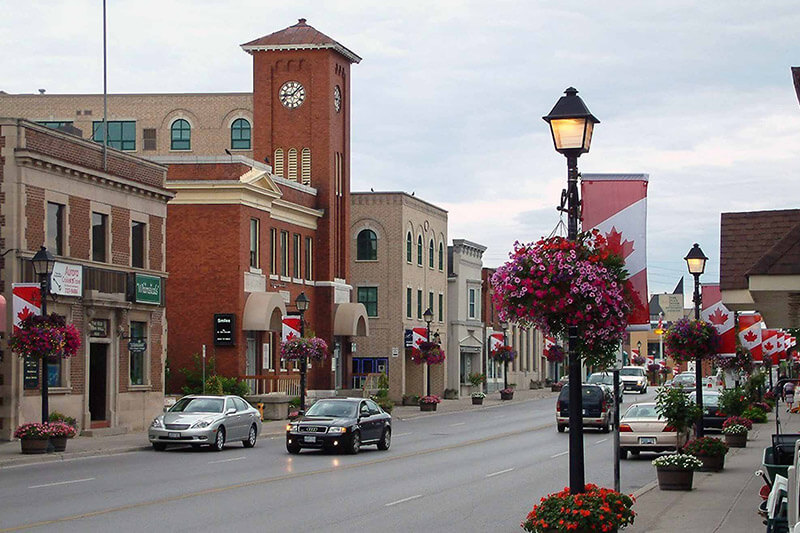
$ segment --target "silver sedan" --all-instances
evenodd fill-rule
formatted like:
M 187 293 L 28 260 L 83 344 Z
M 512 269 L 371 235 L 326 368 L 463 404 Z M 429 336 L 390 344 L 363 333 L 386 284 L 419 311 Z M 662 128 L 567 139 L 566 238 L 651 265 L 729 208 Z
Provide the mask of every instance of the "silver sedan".
M 239 396 L 204 396 L 190 395 L 180 399 L 166 412 L 153 420 L 148 432 L 149 439 L 155 451 L 163 451 L 168 444 L 189 444 L 194 448 L 209 444 L 214 451 L 221 451 L 226 443 L 239 440 L 247 449 L 255 446 L 257 438 L 261 431 L 262 424 L 259 412 Z

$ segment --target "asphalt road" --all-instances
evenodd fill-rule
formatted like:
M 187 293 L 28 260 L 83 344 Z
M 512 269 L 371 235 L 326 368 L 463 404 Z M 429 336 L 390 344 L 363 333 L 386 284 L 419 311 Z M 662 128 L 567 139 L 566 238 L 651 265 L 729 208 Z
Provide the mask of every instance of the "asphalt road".
M 465 531 L 470 532 L 521 531 L 518 526 L 539 498 L 568 484 L 568 435 L 555 432 L 554 398 L 500 405 L 492 408 L 393 421 L 394 436 L 391 450 L 383 452 L 369 446 L 356 456 L 307 451 L 293 457 L 286 452 L 283 438 L 264 439 L 249 451 L 236 442 L 220 453 L 184 448 L 161 452 L 145 451 L 57 463 L 31 465 L 2 471 L 0 482 L 0 532 L 28 529 L 65 532 L 190 531 L 213 529 L 260 531 L 304 531 L 351 532 L 380 530 L 411 532 Z M 613 487 L 613 435 L 587 430 L 584 439 L 587 482 Z M 648 454 L 621 462 L 622 491 L 632 492 L 656 478 Z M 626 394 L 623 410 L 633 402 L 653 398 L 651 392 L 645 395 Z

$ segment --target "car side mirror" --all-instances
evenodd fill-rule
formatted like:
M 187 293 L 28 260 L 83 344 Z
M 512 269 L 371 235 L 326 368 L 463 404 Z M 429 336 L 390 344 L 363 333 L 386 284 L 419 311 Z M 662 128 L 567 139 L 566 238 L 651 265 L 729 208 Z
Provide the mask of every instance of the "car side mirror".
M 234 408 L 229 408 L 226 412 L 225 414 L 228 415 L 234 414 L 236 413 L 236 409 Z

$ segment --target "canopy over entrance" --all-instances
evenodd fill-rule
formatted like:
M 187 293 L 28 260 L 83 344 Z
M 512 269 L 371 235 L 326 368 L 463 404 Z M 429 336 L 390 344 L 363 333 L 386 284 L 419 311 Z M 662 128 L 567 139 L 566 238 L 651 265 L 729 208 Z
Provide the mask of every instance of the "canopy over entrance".
M 368 318 L 365 306 L 361 303 L 341 303 L 336 306 L 334 321 L 334 330 L 333 332 L 335 336 L 369 336 Z
M 282 321 L 283 317 L 286 313 L 285 305 L 281 295 L 273 292 L 252 292 L 249 296 L 245 304 L 242 329 L 252 331 L 275 331 L 280 332 L 282 329 Z

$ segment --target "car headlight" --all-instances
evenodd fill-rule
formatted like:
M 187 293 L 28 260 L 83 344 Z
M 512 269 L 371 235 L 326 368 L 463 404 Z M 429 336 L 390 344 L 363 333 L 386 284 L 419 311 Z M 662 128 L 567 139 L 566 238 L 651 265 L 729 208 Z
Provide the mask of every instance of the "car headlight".
M 346 427 L 331 427 L 327 430 L 329 434 L 339 434 L 344 433 L 348 430 L 347 429 Z
M 151 428 L 162 429 L 164 428 L 163 421 L 162 417 L 158 417 L 153 420 L 151 424 Z
M 286 430 L 291 433 L 297 433 L 299 430 L 299 425 L 297 424 L 289 424 L 286 426 Z
M 191 426 L 193 429 L 198 428 L 205 428 L 209 426 L 213 421 L 214 420 L 203 419 L 205 420 L 200 420 L 195 423 Z

